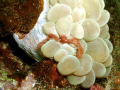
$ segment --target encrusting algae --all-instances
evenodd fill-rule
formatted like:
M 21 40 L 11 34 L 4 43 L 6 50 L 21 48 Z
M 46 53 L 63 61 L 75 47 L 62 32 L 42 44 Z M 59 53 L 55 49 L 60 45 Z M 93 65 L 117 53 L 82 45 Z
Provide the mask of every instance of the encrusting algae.
M 40 13 L 42 12 L 43 8 L 44 1 L 42 0 L 31 0 L 33 1 L 29 0 L 1 0 L 0 3 L 0 36 L 2 36 L 13 33 L 18 32 L 24 33 L 24 34 L 29 32 L 34 26 L 37 21 L 38 18 Z

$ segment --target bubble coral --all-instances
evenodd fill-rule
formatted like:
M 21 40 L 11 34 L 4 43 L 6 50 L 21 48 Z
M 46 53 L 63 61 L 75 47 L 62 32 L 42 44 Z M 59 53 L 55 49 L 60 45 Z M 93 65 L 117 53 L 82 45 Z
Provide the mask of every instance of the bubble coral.
M 57 69 L 60 74 L 69 77 L 67 78 L 69 82 L 69 83 L 73 85 L 77 85 L 81 84 L 81 86 L 85 88 L 89 88 L 95 83 L 95 79 L 97 78 L 101 78 L 105 77 L 109 74 L 110 70 L 106 70 L 111 66 L 112 62 L 112 56 L 110 55 L 111 51 L 112 53 L 113 47 L 109 40 L 110 34 L 109 36 L 108 28 L 109 30 L 107 23 L 110 17 L 110 15 L 108 11 L 104 9 L 105 5 L 103 0 L 70 0 L 72 1 L 66 0 L 58 0 L 52 1 L 54 0 L 47 1 L 49 0 L 44 0 L 44 8 L 39 17 L 35 25 L 28 34 L 27 34 L 22 38 L 20 38 L 15 32 L 13 36 L 20 48 L 22 48 L 27 54 L 38 62 L 44 60 L 44 58 L 48 58 L 52 60 L 55 60 L 57 64 Z

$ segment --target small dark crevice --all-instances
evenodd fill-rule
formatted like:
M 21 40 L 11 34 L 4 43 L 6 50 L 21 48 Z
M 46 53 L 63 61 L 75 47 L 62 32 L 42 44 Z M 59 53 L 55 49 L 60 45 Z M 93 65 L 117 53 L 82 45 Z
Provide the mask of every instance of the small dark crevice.
M 9 35 L 5 37 L 0 37 L 0 41 L 6 42 L 9 43 L 9 46 L 13 54 L 14 55 L 20 58 L 22 61 L 23 62 L 31 66 L 33 64 L 37 62 L 34 60 L 23 51 L 18 45 L 15 41 L 13 37 L 13 35 Z

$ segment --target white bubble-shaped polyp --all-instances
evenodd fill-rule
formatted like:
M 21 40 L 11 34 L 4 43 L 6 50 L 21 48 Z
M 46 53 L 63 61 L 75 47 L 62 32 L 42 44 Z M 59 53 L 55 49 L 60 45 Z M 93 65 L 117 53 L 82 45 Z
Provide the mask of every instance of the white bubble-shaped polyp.
M 52 6 L 56 4 L 57 2 L 58 4 L 58 0 L 49 0 L 49 1 Z
M 102 11 L 104 9 L 105 5 L 105 4 L 104 0 L 98 0 L 100 4 Z
M 73 75 L 69 75 L 71 76 L 67 76 L 69 77 L 67 78 L 69 83 L 73 85 L 77 85 L 80 84 L 85 80 L 86 76 L 81 76 L 81 77 Z
M 87 74 L 85 79 L 81 85 L 83 88 L 90 88 L 95 82 L 95 78 L 96 80 L 94 70 L 93 69 Z
M 106 73 L 106 67 L 101 63 L 97 62 L 93 62 L 93 66 L 92 67 L 95 73 L 96 78 L 102 78 Z
M 55 27 L 55 23 L 51 22 L 46 22 L 43 26 L 43 32 L 46 34 L 53 34 L 57 36 L 59 36 L 57 32 Z
M 82 46 L 84 53 L 86 52 L 87 48 L 87 44 L 83 39 L 81 40 L 80 41 L 80 45 Z
M 87 45 L 88 45 L 87 49 L 86 54 L 90 55 L 95 61 L 100 62 L 105 62 L 109 56 L 109 49 L 107 45 L 104 41 L 103 39 L 99 38 L 97 38 L 97 39 L 91 42 L 88 42 Z
M 76 0 L 77 4 L 77 6 L 82 6 L 83 2 L 83 0 Z
M 86 10 L 86 14 L 87 18 L 90 18 L 95 20 L 96 21 L 100 18 L 101 14 L 101 8 L 100 4 L 98 0 L 83 0 L 83 5 L 82 5 L 85 9 Z
M 99 37 L 101 38 L 105 38 L 109 30 L 109 28 L 107 24 L 103 26 L 100 28 L 100 33 Z
M 113 60 L 112 56 L 110 55 L 107 60 L 103 63 L 105 67 L 108 67 L 112 64 Z
M 70 7 L 72 8 L 70 9 L 74 9 L 76 6 L 77 5 L 76 0 L 59 0 L 60 5 L 61 4 L 65 4 L 69 6 Z
M 106 43 L 109 49 L 110 54 L 113 50 L 113 46 L 111 42 L 109 41 L 111 40 L 105 39 L 104 40 Z
M 104 39 L 110 39 L 110 35 L 109 32 L 108 32 Z
M 80 64 L 79 59 L 72 55 L 67 55 L 66 57 L 57 64 L 57 68 L 60 74 L 64 75 L 68 75 L 74 72 L 78 69 L 79 65 Z
M 47 14 L 47 17 L 48 21 L 56 23 L 60 18 L 65 18 L 69 16 L 70 14 L 71 16 L 71 8 L 68 6 L 64 4 L 55 4 L 54 6 L 50 8 Z
M 59 62 L 65 58 L 66 55 L 67 57 L 68 53 L 65 49 L 61 49 L 57 52 L 56 53 L 54 56 L 54 60 L 58 62 Z
M 103 78 L 107 77 L 107 75 L 108 77 L 111 71 L 112 65 L 106 68 L 106 73 Z
M 81 6 L 79 6 L 75 8 L 74 9 L 72 13 L 73 21 L 79 23 L 83 21 L 86 17 L 86 14 L 85 9 Z
M 71 55 L 75 54 L 75 49 L 74 48 L 67 44 L 63 44 L 61 48 L 66 50 L 67 51 L 69 55 Z
M 98 21 L 97 21 L 100 27 L 101 27 L 108 23 L 108 22 L 110 18 L 110 13 L 106 10 L 102 10 L 101 16 Z
M 72 24 L 70 33 L 72 37 L 73 36 L 74 38 L 81 39 L 82 39 L 84 35 L 84 31 L 82 26 L 78 23 L 73 23 L 75 24 Z
M 86 41 L 93 41 L 94 40 L 99 36 L 100 32 L 100 28 L 97 22 L 93 19 L 86 19 L 82 22 L 82 26 L 84 30 L 84 35 L 83 39 Z
M 58 42 L 54 40 L 50 40 L 48 41 L 44 44 L 42 45 L 41 50 L 42 54 L 46 57 L 50 58 L 54 56 L 57 51 L 61 48 L 61 44 Z
M 74 73 L 74 75 L 81 76 L 88 74 L 91 70 L 92 68 L 92 59 L 89 55 L 85 54 L 84 53 L 80 59 L 79 58 L 80 64 L 78 68 Z
M 73 20 L 72 15 L 70 15 L 66 18 L 72 23 L 73 23 Z
M 56 29 L 59 34 L 59 35 L 63 35 L 70 36 L 71 23 L 68 19 L 64 18 L 62 18 L 58 20 L 56 24 Z

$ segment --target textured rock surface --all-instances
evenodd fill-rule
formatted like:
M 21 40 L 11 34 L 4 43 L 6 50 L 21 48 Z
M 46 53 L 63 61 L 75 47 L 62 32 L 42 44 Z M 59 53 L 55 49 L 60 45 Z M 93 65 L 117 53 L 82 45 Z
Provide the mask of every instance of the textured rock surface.
M 40 13 L 43 9 L 43 0 L 1 0 L 0 3 L 0 36 L 3 36 L 9 33 L 17 32 L 21 32 L 26 33 L 30 31 L 32 29 L 36 22 Z

